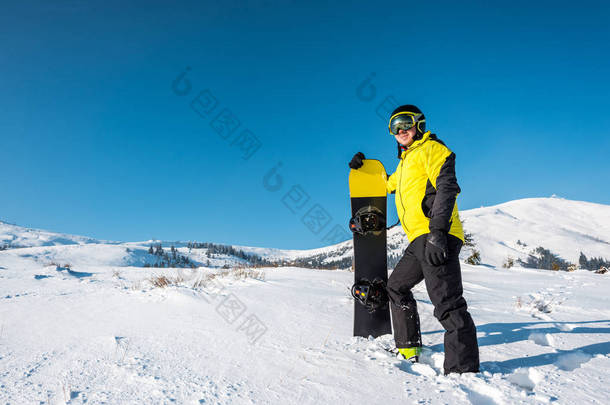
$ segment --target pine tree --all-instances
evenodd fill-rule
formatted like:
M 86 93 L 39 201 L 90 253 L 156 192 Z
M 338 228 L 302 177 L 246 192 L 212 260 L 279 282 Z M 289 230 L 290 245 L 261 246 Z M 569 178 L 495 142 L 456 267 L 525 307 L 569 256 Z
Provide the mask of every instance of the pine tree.
M 587 259 L 583 252 L 580 252 L 579 261 L 579 266 L 584 269 L 588 268 L 587 267 Z

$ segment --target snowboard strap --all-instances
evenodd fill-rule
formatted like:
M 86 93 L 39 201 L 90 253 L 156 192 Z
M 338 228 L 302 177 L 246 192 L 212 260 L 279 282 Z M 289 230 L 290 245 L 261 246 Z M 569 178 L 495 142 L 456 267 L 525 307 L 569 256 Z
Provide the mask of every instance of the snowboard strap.
M 367 279 L 361 279 L 352 286 L 351 291 L 352 296 L 361 304 L 365 306 L 370 314 L 379 308 L 385 306 L 388 302 L 388 295 L 386 289 L 386 284 L 381 278 L 375 278 L 372 282 Z
M 373 206 L 365 206 L 356 212 L 356 215 L 350 219 L 349 227 L 352 232 L 361 235 L 365 235 L 371 233 L 376 233 L 381 231 L 385 228 L 386 222 L 383 213 L 377 208 Z

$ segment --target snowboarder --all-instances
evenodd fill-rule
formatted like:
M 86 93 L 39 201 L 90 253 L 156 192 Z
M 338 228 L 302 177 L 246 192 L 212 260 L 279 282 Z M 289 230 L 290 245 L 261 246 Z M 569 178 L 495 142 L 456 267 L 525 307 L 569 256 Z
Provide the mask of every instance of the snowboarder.
M 464 241 L 464 233 L 458 214 L 456 199 L 460 191 L 455 174 L 455 154 L 449 150 L 441 140 L 425 128 L 425 115 L 414 105 L 403 105 L 394 110 L 389 121 L 389 130 L 397 142 L 399 163 L 395 172 L 388 179 L 386 192 L 395 194 L 398 217 L 410 243 L 388 280 L 387 291 L 389 296 L 395 342 L 398 350 L 406 359 L 416 362 L 421 352 L 421 334 L 416 302 L 411 291 L 414 286 L 424 280 L 431 301 L 434 306 L 434 315 L 445 329 L 444 342 L 445 354 L 444 373 L 479 372 L 479 356 L 475 325 L 467 309 L 467 304 L 463 296 L 459 253 Z M 350 169 L 360 168 L 365 155 L 358 151 L 349 163 Z

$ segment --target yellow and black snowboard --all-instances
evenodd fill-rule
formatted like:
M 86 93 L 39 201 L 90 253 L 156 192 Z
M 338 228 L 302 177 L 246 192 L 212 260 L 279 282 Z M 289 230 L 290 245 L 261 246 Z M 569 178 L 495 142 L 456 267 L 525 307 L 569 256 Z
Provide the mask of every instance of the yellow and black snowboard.
M 349 226 L 353 233 L 354 253 L 353 268 L 354 266 L 355 282 L 351 291 L 355 299 L 354 330 L 354 336 L 373 337 L 391 333 L 391 320 L 386 289 L 387 279 L 387 255 L 386 250 L 387 242 L 386 237 L 387 195 L 386 188 L 387 174 L 381 162 L 377 160 L 365 159 L 361 168 L 350 170 L 349 181 L 352 215 Z

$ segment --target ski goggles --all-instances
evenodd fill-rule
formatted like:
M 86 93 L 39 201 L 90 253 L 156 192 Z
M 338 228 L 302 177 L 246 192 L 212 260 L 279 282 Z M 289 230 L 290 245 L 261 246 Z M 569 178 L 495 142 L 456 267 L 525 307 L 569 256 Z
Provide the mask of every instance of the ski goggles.
M 400 130 L 408 130 L 417 125 L 423 115 L 424 114 L 419 113 L 405 112 L 401 112 L 396 114 L 390 118 L 389 127 L 389 131 L 391 135 L 398 135 Z

